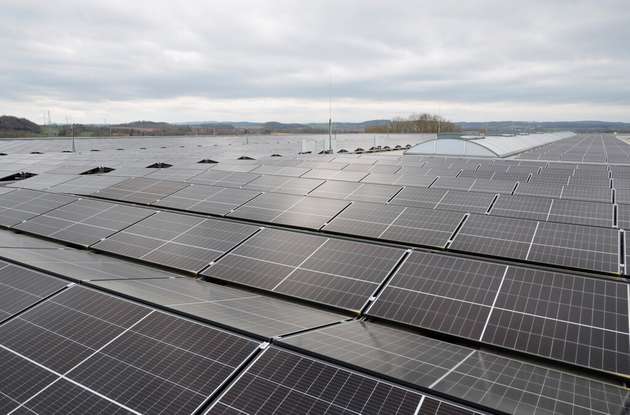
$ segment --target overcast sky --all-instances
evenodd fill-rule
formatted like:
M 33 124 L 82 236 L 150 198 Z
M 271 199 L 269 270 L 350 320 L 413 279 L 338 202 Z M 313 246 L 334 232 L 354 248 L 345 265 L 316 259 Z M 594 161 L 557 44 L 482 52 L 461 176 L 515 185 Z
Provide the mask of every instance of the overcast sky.
M 0 114 L 20 115 L 42 123 L 45 111 L 50 110 L 53 121 L 63 122 L 66 116 L 77 122 L 122 122 L 140 119 L 171 121 L 228 120 L 304 122 L 328 120 L 328 96 L 332 95 L 333 117 L 342 122 L 407 115 L 414 112 L 436 112 L 454 120 L 567 120 L 590 119 L 630 121 L 630 0 L 425 1 L 340 1 L 244 1 L 80 0 L 76 1 L 0 0 Z

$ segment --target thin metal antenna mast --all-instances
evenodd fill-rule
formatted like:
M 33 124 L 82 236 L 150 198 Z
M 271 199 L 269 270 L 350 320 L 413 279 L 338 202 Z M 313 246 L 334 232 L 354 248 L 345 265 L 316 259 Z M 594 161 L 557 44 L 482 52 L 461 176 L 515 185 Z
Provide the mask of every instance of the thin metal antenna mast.
M 332 144 L 332 73 L 331 71 L 329 82 L 329 146 L 328 151 L 329 153 L 333 153 Z

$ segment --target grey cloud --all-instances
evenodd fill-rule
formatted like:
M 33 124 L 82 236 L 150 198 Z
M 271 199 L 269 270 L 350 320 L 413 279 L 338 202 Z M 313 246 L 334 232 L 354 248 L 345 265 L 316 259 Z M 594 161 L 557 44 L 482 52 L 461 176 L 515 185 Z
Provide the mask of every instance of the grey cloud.
M 518 3 L 495 0 L 469 2 L 453 1 L 322 1 L 312 2 L 280 1 L 184 2 L 74 1 L 42 2 L 5 0 L 0 15 L 0 44 L 4 58 L 0 63 L 0 89 L 3 102 L 27 102 L 37 96 L 65 102 L 106 101 L 165 100 L 181 97 L 197 97 L 205 99 L 295 98 L 305 100 L 324 100 L 328 95 L 331 75 L 334 83 L 333 96 L 337 99 L 353 99 L 368 102 L 416 100 L 439 101 L 452 104 L 505 103 L 612 105 L 630 106 L 630 11 L 626 0 L 582 1 L 531 1 Z

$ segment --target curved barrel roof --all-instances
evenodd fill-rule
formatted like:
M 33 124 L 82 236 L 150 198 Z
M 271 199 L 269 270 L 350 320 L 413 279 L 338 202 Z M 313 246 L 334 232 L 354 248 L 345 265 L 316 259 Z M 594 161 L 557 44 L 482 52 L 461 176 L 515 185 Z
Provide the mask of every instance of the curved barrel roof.
M 422 154 L 445 155 L 471 156 L 478 157 L 507 157 L 546 144 L 574 136 L 575 134 L 571 132 L 556 132 L 552 133 L 545 133 L 511 136 L 490 136 L 482 138 L 469 140 L 461 138 L 438 138 L 420 143 L 414 146 L 405 153 L 407 154 L 418 155 Z

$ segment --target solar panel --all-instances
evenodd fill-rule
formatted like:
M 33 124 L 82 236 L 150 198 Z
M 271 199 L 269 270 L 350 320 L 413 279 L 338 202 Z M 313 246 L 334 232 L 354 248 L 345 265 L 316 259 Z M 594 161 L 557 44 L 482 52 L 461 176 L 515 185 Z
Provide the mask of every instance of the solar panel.
M 455 250 L 479 253 L 493 256 L 520 259 L 526 259 L 531 242 L 537 227 L 538 222 L 518 219 L 498 217 L 486 215 L 470 215 L 455 237 L 449 248 Z
M 517 195 L 500 195 L 494 203 L 490 212 L 491 215 L 502 216 L 525 219 L 546 221 L 553 201 L 558 201 L 558 199 L 553 199 L 540 197 Z
M 390 205 L 384 205 L 361 202 L 355 202 L 350 205 L 323 228 L 325 231 L 362 236 L 373 238 L 378 238 L 386 231 L 389 226 L 406 208 Z
M 144 204 L 149 204 L 153 203 L 190 185 L 186 183 L 171 182 L 146 178 L 130 178 L 124 181 L 96 192 L 92 194 L 98 197 L 129 202 Z
M 210 169 L 187 180 L 188 182 L 200 184 L 229 187 L 240 187 L 254 180 L 260 176 L 254 173 L 225 171 L 214 169 Z
M 211 406 L 207 414 L 275 414 L 314 414 L 333 413 L 341 415 L 362 414 L 377 414 L 414 415 L 421 401 L 422 395 L 394 385 L 343 369 L 339 367 L 274 347 L 271 347 L 263 353 L 259 359 Z
M 531 182 L 529 183 L 520 183 L 514 192 L 514 194 L 520 195 L 541 196 L 543 197 L 560 198 L 563 192 L 564 187 L 562 184 L 552 183 L 537 183 Z
M 439 177 L 431 186 L 431 188 L 437 188 L 457 190 L 467 191 L 471 189 L 476 180 L 475 178 L 465 177 Z
M 23 310 L 62 289 L 67 285 L 64 281 L 30 270 L 0 261 L 0 322 L 17 314 Z
M 620 251 L 618 230 L 566 224 L 540 222 L 527 257 L 527 260 L 597 271 L 619 273 L 619 259 Z
M 466 192 L 451 190 L 440 199 L 435 209 L 456 210 L 454 211 L 473 213 L 485 213 L 490 206 L 494 198 L 494 194 L 484 193 Z
M 80 176 L 66 182 L 51 187 L 48 190 L 52 192 L 75 194 L 84 194 L 82 195 L 90 194 L 108 187 L 112 186 L 125 180 L 126 178 L 106 175 L 90 175 L 88 176 Z
M 532 413 L 547 415 L 563 413 L 572 414 L 580 413 L 599 414 L 608 414 L 623 413 L 627 406 L 628 392 L 626 388 L 576 375 L 483 352 L 477 351 L 433 387 L 436 390 L 493 408 L 508 413 Z
M 0 248 L 0 256 L 7 259 L 50 273 L 60 275 L 66 278 L 79 281 L 145 278 L 176 278 L 178 275 L 151 267 L 135 264 L 113 257 L 84 250 L 67 249 L 36 249 L 14 248 Z
M 617 223 L 619 228 L 630 231 L 630 205 L 619 204 L 617 210 Z
M 347 206 L 349 202 L 337 200 L 298 196 L 285 194 L 265 193 L 248 202 L 229 215 L 230 216 L 273 223 L 277 223 L 307 228 L 319 229 L 339 212 Z
M 45 388 L 40 388 L 41 392 L 35 395 L 21 406 L 17 411 L 11 414 L 22 414 L 29 415 L 36 414 L 53 413 L 74 414 L 78 415 L 90 413 L 97 413 L 121 415 L 130 414 L 134 414 L 125 408 L 105 399 L 83 387 L 62 378 L 58 379 Z M 43 379 L 51 379 L 47 377 Z
M 443 199 L 448 192 L 448 190 L 442 189 L 435 189 L 429 188 L 429 189 L 413 187 L 404 187 L 390 202 L 391 204 L 412 207 L 426 208 L 431 209 L 436 207 L 439 202 Z
M 321 185 L 325 181 L 316 179 L 296 178 L 292 177 L 274 176 L 262 176 L 242 186 L 247 189 L 266 192 L 275 192 L 299 195 L 306 195 L 314 189 Z
M 354 171 L 337 170 L 323 169 L 313 169 L 300 176 L 306 178 L 320 179 L 327 180 L 346 181 L 357 182 L 367 176 L 368 172 Z
M 625 283 L 530 269 L 510 267 L 502 285 L 482 340 L 486 342 L 579 365 L 616 373 L 630 374 L 630 341 L 628 315 L 628 291 Z
M 155 212 L 146 209 L 84 199 L 68 204 L 26 221 L 15 226 L 16 229 L 66 242 L 73 243 L 84 246 L 88 246 L 151 215 Z
M 24 357 L 46 369 L 45 373 L 65 374 L 65 378 L 83 390 L 99 394 L 110 402 L 143 413 L 193 412 L 250 356 L 257 346 L 255 342 L 208 327 L 158 312 L 148 308 L 80 287 L 73 287 L 40 304 L 0 327 L 0 342 L 5 350 L 16 356 Z
M 6 230 L 0 228 L 0 248 L 39 248 L 56 249 L 60 247 L 58 244 L 23 234 L 16 233 Z
M 213 186 L 197 185 L 192 185 L 183 189 L 160 200 L 154 205 L 196 212 L 218 215 L 225 215 L 252 199 L 259 195 L 259 192 L 246 190 Z
M 22 189 L 19 189 L 12 192 L 0 194 L 0 225 L 7 227 L 13 226 L 23 221 L 44 213 L 77 200 L 75 197 Z
M 606 203 L 577 201 L 562 199 L 556 199 L 551 206 L 547 220 L 553 222 L 560 222 L 585 225 L 607 227 L 613 227 L 614 212 L 613 205 Z
M 234 282 L 351 310 L 358 310 L 365 304 L 401 257 L 403 250 L 368 244 L 320 237 L 271 229 L 264 229 L 202 273 L 207 276 Z
M 310 195 L 317 196 L 328 197 L 347 200 L 371 202 L 378 203 L 385 203 L 400 190 L 400 186 L 393 186 L 377 184 L 362 183 L 338 182 L 328 181 L 313 191 Z
M 463 214 L 456 212 L 443 211 L 415 208 L 406 208 L 382 233 L 379 237 L 381 239 L 413 244 L 418 245 L 424 245 L 438 247 L 444 247 L 463 219 Z
M 505 265 L 430 253 L 414 252 L 406 260 L 368 311 L 369 315 L 406 324 L 473 339 L 478 339 L 482 332 L 501 281 L 506 269 Z
M 511 194 L 514 189 L 516 185 L 516 181 L 501 180 L 497 180 L 477 179 L 473 185 L 471 186 L 470 191 L 482 192 L 497 193 Z
M 361 368 L 376 374 L 389 376 L 407 383 L 428 387 L 445 375 L 448 371 L 470 354 L 472 349 L 448 343 L 373 322 L 354 321 L 347 323 L 339 324 L 313 331 L 299 334 L 282 339 L 283 343 L 338 361 Z
M 67 182 L 79 176 L 76 175 L 60 175 L 50 174 L 46 175 L 40 174 L 39 175 L 15 182 L 7 185 L 7 186 L 35 190 L 45 190 L 57 185 Z
M 158 279 L 99 281 L 92 284 L 100 287 L 151 303 L 177 310 L 183 313 L 222 325 L 269 338 L 341 321 L 346 316 L 293 303 L 279 298 L 260 296 L 247 291 L 215 284 L 206 281 L 186 279 Z
M 612 189 L 608 186 L 603 186 L 599 187 L 593 186 L 589 186 L 569 185 L 564 187 L 562 194 L 562 199 L 572 199 L 590 201 L 603 202 L 608 203 L 612 202 Z
M 292 166 L 280 166 L 268 165 L 264 165 L 252 170 L 253 173 L 262 174 L 275 175 L 286 176 L 290 176 L 297 177 L 302 175 L 310 170 L 309 168 L 298 167 Z
M 248 225 L 165 212 L 160 212 L 94 245 L 96 249 L 192 272 L 198 272 L 214 260 L 237 245 L 256 231 L 255 227 Z

